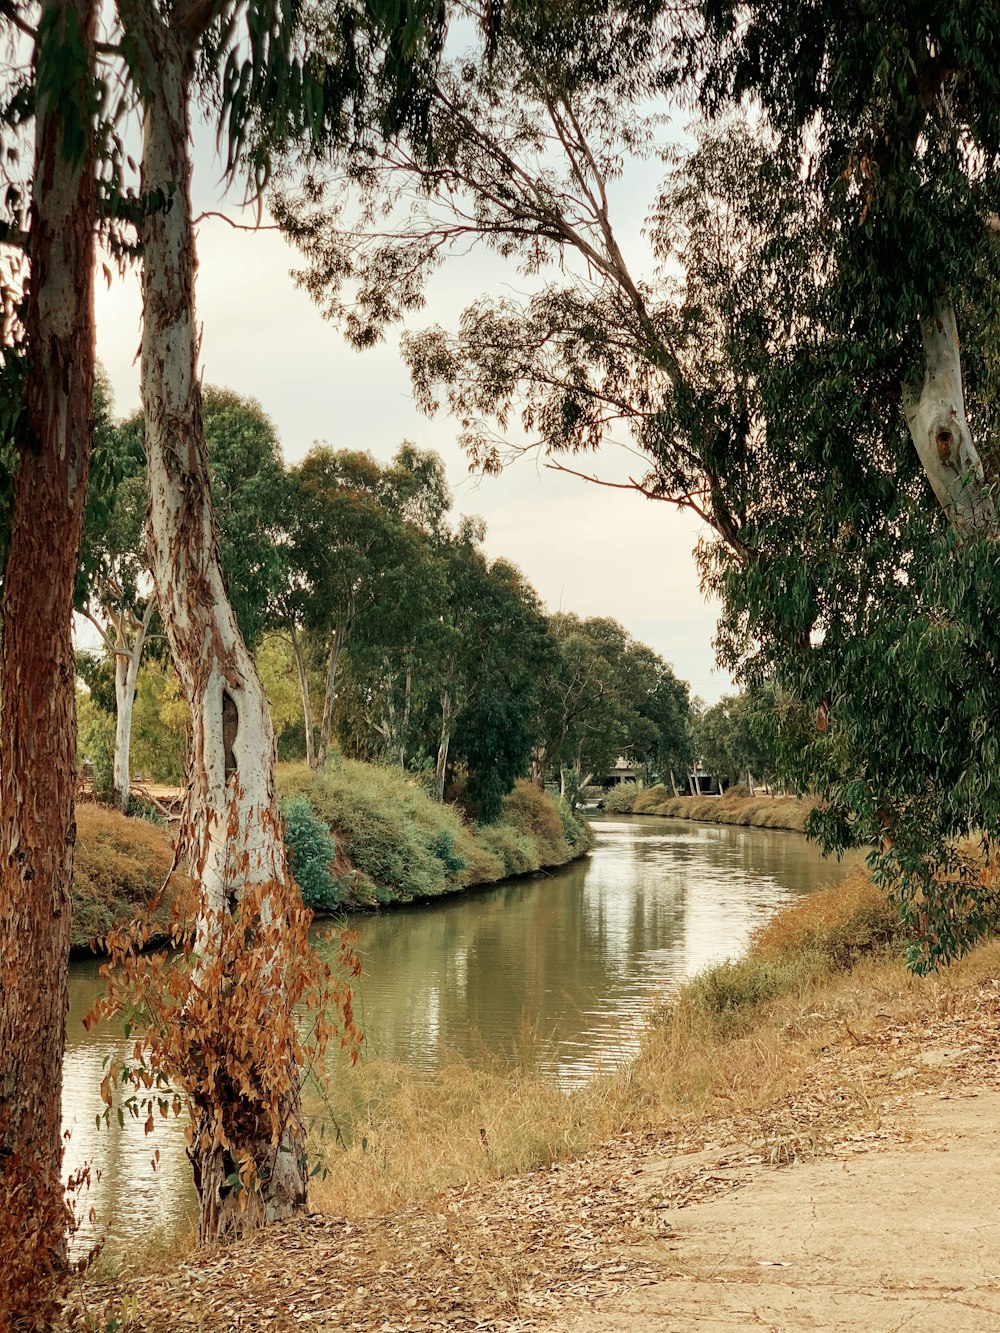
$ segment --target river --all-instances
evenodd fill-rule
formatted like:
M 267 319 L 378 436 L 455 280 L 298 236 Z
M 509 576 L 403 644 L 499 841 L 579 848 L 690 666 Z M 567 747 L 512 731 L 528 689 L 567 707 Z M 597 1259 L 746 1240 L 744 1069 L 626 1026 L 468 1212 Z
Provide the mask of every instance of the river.
M 363 1020 L 367 1058 L 383 1057 L 428 1075 L 452 1052 L 474 1062 L 499 1057 L 526 1063 L 567 1087 L 626 1060 L 637 1047 L 645 1013 L 684 978 L 711 962 L 740 952 L 753 929 L 784 903 L 843 877 L 846 867 L 823 857 L 798 834 L 661 819 L 603 816 L 592 821 L 597 843 L 589 858 L 556 872 L 428 904 L 354 917 L 364 963 L 355 1005 Z M 174 1232 L 190 1224 L 193 1201 L 181 1122 L 162 1121 L 149 1139 L 137 1122 L 96 1126 L 105 1061 L 126 1049 L 119 1025 L 103 1024 L 85 1032 L 80 1019 L 102 991 L 96 963 L 80 962 L 71 965 L 69 1022 L 64 1076 L 64 1113 L 70 1171 L 90 1161 L 92 1179 L 86 1206 L 118 1237 Z M 320 949 L 328 947 L 321 927 L 316 934 Z

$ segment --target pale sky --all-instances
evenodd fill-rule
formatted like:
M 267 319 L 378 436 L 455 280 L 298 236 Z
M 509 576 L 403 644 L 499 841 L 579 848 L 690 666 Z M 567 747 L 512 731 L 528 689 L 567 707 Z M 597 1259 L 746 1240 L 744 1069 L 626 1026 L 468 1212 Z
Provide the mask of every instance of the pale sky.
M 466 460 L 456 442 L 457 426 L 444 409 L 432 419 L 418 412 L 393 330 L 386 345 L 362 352 L 353 351 L 289 275 L 301 258 L 275 231 L 236 232 L 219 219 L 205 219 L 198 229 L 197 311 L 202 327 L 203 380 L 256 398 L 277 427 L 286 460 L 295 463 L 318 440 L 339 448 L 362 448 L 387 461 L 405 438 L 442 455 L 455 496 L 455 514 L 480 514 L 487 522 L 486 548 L 491 556 L 508 558 L 522 569 L 549 609 L 617 618 L 635 638 L 652 646 L 707 703 L 733 687 L 729 676 L 715 668 L 711 642 L 717 613 L 700 592 L 692 554 L 701 526 L 694 517 L 631 492 L 611 490 L 548 471 L 530 457 L 517 462 L 499 478 L 470 476 Z M 139 407 L 138 348 L 141 334 L 138 270 L 107 283 L 100 275 L 97 292 L 98 354 L 110 378 L 119 416 Z M 460 309 L 472 299 L 518 285 L 514 268 L 484 252 L 449 262 L 432 280 L 427 307 L 410 321 L 413 329 L 437 322 L 453 328 Z M 196 135 L 195 208 L 236 210 L 220 198 L 209 138 Z M 611 445 L 605 453 L 573 465 L 613 477 L 628 473 L 628 459 Z M 636 194 L 647 202 L 648 166 Z M 638 237 L 641 217 L 625 227 Z

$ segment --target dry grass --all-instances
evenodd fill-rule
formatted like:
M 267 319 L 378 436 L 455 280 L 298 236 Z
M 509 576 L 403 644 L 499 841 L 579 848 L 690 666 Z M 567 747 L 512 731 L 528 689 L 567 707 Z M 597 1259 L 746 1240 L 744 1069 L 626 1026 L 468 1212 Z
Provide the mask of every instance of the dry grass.
M 884 897 L 860 871 L 839 888 L 815 894 L 775 917 L 756 934 L 747 957 L 716 966 L 697 976 L 651 1017 L 638 1056 L 618 1072 L 566 1093 L 525 1068 L 474 1068 L 456 1061 L 429 1079 L 371 1061 L 344 1082 L 336 1112 L 348 1144 L 326 1142 L 323 1153 L 331 1174 L 314 1192 L 318 1207 L 349 1218 L 384 1213 L 452 1186 L 530 1171 L 553 1161 L 573 1157 L 618 1133 L 685 1124 L 695 1133 L 700 1122 L 723 1113 L 745 1118 L 750 1125 L 797 1085 L 826 1048 L 848 1036 L 861 1042 L 871 1028 L 890 1019 L 907 1020 L 938 1012 L 943 996 L 998 974 L 1000 943 L 986 943 L 944 974 L 920 979 L 904 967 L 902 933 Z M 861 1083 L 831 1109 L 831 1126 L 842 1113 L 864 1118 L 866 1091 Z M 818 1120 L 809 1132 L 822 1137 L 832 1127 Z M 776 1144 L 775 1160 L 795 1146 Z
M 82 803 L 77 806 L 77 838 L 74 858 L 72 947 L 80 950 L 96 937 L 106 935 L 113 926 L 129 920 L 142 912 L 164 883 L 174 859 L 170 832 L 141 818 L 123 816 L 116 811 L 94 803 Z M 166 899 L 153 919 L 166 926 L 170 918 L 170 901 Z M 183 875 L 175 874 L 171 882 L 172 892 L 182 891 L 187 882 Z

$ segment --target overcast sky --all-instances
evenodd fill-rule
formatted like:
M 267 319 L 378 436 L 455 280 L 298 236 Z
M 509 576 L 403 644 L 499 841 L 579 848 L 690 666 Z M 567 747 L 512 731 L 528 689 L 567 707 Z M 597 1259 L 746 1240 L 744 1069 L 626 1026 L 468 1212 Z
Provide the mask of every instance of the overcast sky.
M 480 515 L 487 521 L 487 550 L 519 564 L 549 609 L 614 618 L 667 659 L 695 693 L 710 703 L 732 687 L 729 677 L 715 668 L 711 642 L 717 612 L 700 593 L 692 552 L 701 529 L 694 517 L 630 492 L 607 489 L 551 472 L 529 457 L 513 465 L 500 478 L 471 476 L 456 441 L 457 427 L 445 410 L 430 419 L 418 412 L 394 331 L 385 345 L 362 352 L 353 351 L 289 275 L 300 259 L 276 231 L 236 232 L 219 219 L 205 219 L 198 228 L 197 312 L 202 328 L 202 379 L 256 398 L 277 426 L 286 460 L 295 463 L 318 440 L 339 448 L 361 448 L 386 461 L 405 438 L 443 455 L 459 513 Z M 100 276 L 97 294 L 98 354 L 111 380 L 119 416 L 139 407 L 140 296 L 137 270 L 108 284 Z M 461 307 L 478 296 L 517 286 L 517 273 L 494 256 L 482 252 L 448 263 L 432 281 L 427 308 L 411 321 L 414 328 L 437 322 L 453 328 Z M 210 134 L 196 133 L 195 207 L 238 214 L 221 196 Z M 628 458 L 610 445 L 606 456 L 584 461 L 579 467 L 614 476 L 627 475 Z M 650 164 L 636 168 L 642 179 L 621 182 L 622 196 L 648 201 Z M 625 208 L 625 236 L 638 245 L 642 213 Z

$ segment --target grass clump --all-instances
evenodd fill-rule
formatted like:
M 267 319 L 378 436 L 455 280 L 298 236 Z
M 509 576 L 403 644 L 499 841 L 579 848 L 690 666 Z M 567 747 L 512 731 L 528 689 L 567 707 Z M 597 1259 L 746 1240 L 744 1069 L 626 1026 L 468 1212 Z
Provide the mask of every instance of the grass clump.
M 750 956 L 755 959 L 779 961 L 804 955 L 817 956 L 828 969 L 845 971 L 864 959 L 892 954 L 901 958 L 906 948 L 907 933 L 899 914 L 898 906 L 892 903 L 886 893 L 875 886 L 866 872 L 859 867 L 839 885 L 812 894 L 775 916 L 754 934 L 751 941 Z
M 76 811 L 77 826 L 72 893 L 73 913 L 71 948 L 79 951 L 120 923 L 132 920 L 146 908 L 164 883 L 173 863 L 173 849 L 169 831 L 143 818 L 126 817 L 112 809 L 94 803 L 80 803 Z M 189 881 L 177 871 L 153 917 L 154 925 L 168 926 L 172 898 Z

